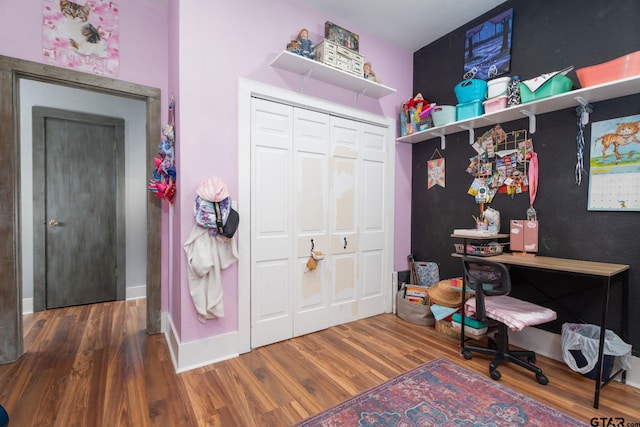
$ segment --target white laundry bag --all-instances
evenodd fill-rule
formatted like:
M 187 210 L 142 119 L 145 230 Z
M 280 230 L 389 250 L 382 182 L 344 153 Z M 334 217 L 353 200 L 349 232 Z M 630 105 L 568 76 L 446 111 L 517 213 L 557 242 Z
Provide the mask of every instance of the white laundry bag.
M 564 323 L 562 327 L 561 342 L 562 340 L 562 353 L 564 361 L 572 370 L 582 374 L 587 374 L 594 370 L 598 361 L 599 339 L 601 330 L 599 326 L 589 324 L 571 323 Z M 604 356 L 614 356 L 615 360 L 613 366 L 614 373 L 619 369 L 623 369 L 627 370 L 631 368 L 632 356 L 631 357 L 632 346 L 626 343 L 611 330 L 605 330 Z M 580 351 L 587 363 L 583 366 L 579 366 L 571 351 Z M 598 374 L 594 374 L 594 379 Z

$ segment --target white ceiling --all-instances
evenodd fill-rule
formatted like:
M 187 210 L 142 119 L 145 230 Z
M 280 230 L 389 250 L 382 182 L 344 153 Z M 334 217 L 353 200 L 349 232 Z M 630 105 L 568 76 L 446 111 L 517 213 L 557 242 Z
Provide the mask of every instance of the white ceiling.
M 506 1 L 507 0 L 299 0 L 332 17 L 331 22 L 350 31 L 349 25 L 365 28 L 371 33 L 388 42 L 409 51 L 414 52 L 436 40 Z

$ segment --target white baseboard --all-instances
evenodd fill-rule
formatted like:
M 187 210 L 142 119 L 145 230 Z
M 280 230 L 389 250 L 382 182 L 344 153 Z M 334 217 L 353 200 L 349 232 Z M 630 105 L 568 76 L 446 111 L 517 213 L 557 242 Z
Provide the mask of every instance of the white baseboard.
M 146 285 L 139 285 L 141 286 L 127 287 L 126 290 L 126 294 L 125 299 L 128 300 L 146 298 Z M 23 298 L 22 307 L 22 314 L 33 314 L 33 298 Z
M 33 312 L 33 298 L 23 298 L 22 309 L 22 314 L 32 314 Z
M 239 336 L 237 332 L 234 332 L 186 343 L 181 343 L 170 316 L 167 314 L 164 318 L 166 322 L 165 331 L 165 336 L 167 341 L 175 371 L 179 373 L 233 358 L 239 356 L 238 350 L 239 346 Z
M 509 342 L 516 346 L 532 350 L 539 354 L 564 363 L 562 355 L 562 351 L 561 336 L 538 328 L 528 327 L 521 331 L 509 331 Z M 632 368 L 626 374 L 626 384 L 636 388 L 640 388 L 640 358 L 632 356 Z
M 126 288 L 126 292 L 125 299 L 128 300 L 146 298 L 146 284 L 142 284 L 144 285 L 128 287 Z

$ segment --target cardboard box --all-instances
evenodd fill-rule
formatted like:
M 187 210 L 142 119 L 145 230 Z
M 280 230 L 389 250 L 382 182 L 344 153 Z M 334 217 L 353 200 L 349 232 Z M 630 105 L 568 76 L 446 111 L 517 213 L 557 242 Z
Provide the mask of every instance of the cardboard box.
M 538 220 L 510 220 L 510 250 L 513 252 L 538 252 Z

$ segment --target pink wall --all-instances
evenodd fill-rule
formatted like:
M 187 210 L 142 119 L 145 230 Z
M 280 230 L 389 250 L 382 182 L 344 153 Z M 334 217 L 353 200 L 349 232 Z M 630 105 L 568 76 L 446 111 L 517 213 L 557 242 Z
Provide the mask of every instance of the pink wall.
M 396 93 L 377 100 L 364 96 L 359 99 L 357 108 L 388 117 L 396 118 L 399 105 L 412 95 L 412 54 L 376 39 L 366 28 L 358 28 L 309 8 L 296 0 L 220 2 L 207 0 L 169 1 L 168 8 L 159 4 L 160 0 L 129 0 L 117 2 L 120 9 L 120 56 L 119 79 L 162 89 L 163 122 L 166 118 L 168 94 L 175 94 L 177 101 L 177 160 L 179 189 L 171 215 L 166 202 L 163 207 L 163 271 L 162 308 L 169 312 L 182 343 L 237 330 L 237 266 L 223 271 L 225 317 L 202 325 L 197 320 L 188 290 L 185 258 L 182 246 L 193 226 L 192 209 L 196 185 L 204 178 L 215 175 L 226 181 L 232 196 L 238 192 L 238 112 L 238 78 L 250 79 L 294 91 L 299 91 L 299 75 L 270 67 L 269 63 L 304 26 L 310 30 L 310 38 L 317 43 L 322 39 L 325 21 L 329 20 L 359 34 L 361 39 L 360 50 L 386 85 L 398 89 Z M 0 54 L 43 63 L 41 53 L 41 1 L 36 1 L 12 2 L 12 12 L 0 16 Z M 396 196 L 394 269 L 407 269 L 406 256 L 410 250 L 410 224 L 411 146 L 396 144 Z M 304 86 L 307 95 L 354 107 L 352 92 L 311 79 Z M 173 244 L 169 247 L 171 228 Z

